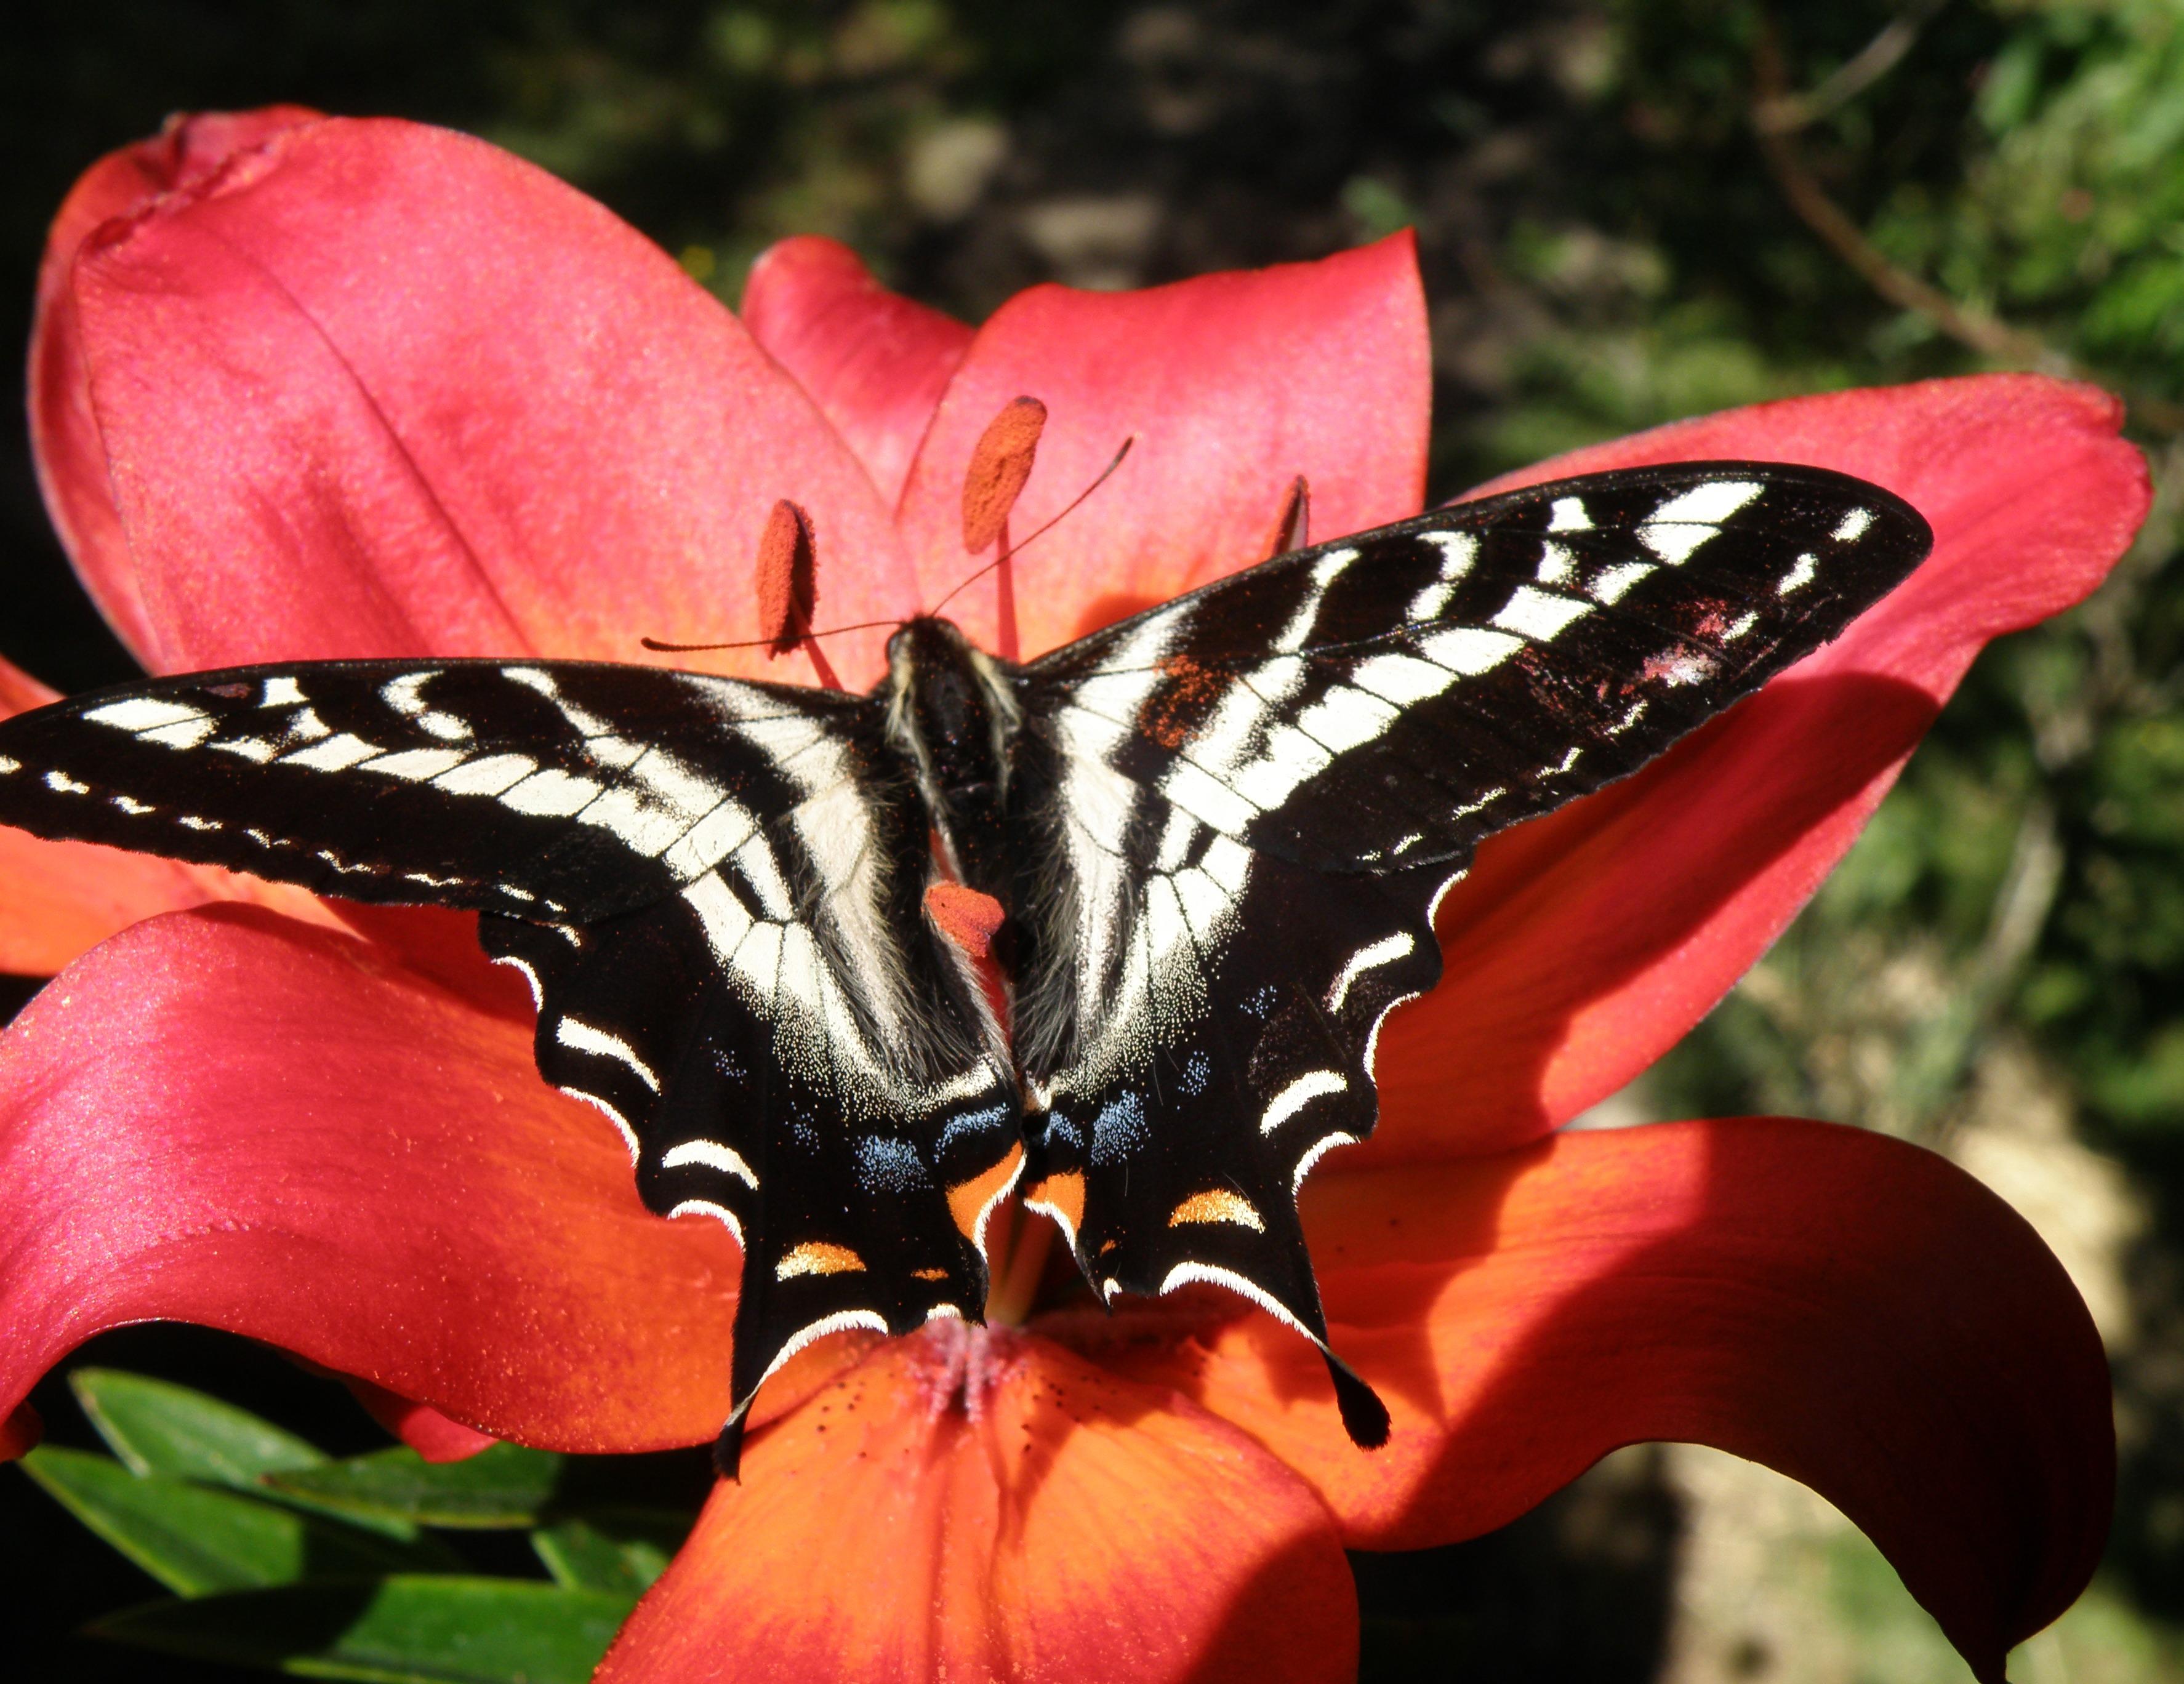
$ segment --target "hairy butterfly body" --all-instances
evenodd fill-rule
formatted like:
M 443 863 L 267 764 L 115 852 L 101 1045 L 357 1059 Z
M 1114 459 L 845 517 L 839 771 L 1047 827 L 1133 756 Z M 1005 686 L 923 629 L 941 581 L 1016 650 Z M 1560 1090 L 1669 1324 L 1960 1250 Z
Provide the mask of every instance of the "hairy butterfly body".
M 1353 1439 L 1379 1442 L 1386 1414 L 1332 1353 L 1296 1211 L 1296 1190 L 1321 1155 L 1372 1128 L 1373 1046 L 1385 1013 L 1440 976 L 1432 912 L 1484 837 L 1626 774 L 1841 629 L 1917 566 L 1932 542 L 1919 515 L 1877 487 L 1815 468 L 1701 462 L 1536 486 L 1280 556 L 1019 666 L 978 651 L 944 620 L 914 618 L 890 640 L 889 673 L 869 696 L 591 662 L 395 660 L 266 666 L 137 683 L 0 722 L 0 822 L 216 864 L 358 900 L 475 909 L 484 948 L 532 980 L 541 1073 L 604 1111 L 627 1141 L 649 1207 L 727 1222 L 746 1252 L 722 1458 L 732 1469 L 744 1410 L 766 1375 L 815 1337 L 846 1326 L 905 1333 L 936 1316 L 981 1317 L 988 1217 L 1011 1189 L 1058 1221 L 1101 1300 L 1208 1281 L 1243 1293 L 1321 1347 Z M 1000 901 L 1005 1012 L 925 908 L 940 876 Z

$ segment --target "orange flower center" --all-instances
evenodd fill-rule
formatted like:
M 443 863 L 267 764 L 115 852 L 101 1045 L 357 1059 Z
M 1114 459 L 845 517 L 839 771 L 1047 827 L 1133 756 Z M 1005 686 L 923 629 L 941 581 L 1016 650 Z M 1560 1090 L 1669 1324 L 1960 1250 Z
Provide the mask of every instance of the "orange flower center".
M 931 1418 L 959 1410 L 973 1421 L 981 1419 L 992 1392 L 1024 1363 L 1026 1336 L 1011 1329 L 975 1326 L 956 1319 L 943 1319 L 929 1324 L 906 1347 L 913 1365 L 912 1373 Z

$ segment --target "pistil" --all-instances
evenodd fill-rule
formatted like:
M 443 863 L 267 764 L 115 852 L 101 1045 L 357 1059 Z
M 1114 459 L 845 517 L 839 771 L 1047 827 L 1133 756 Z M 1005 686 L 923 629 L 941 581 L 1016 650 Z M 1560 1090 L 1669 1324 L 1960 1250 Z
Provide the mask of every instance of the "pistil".
M 985 1311 L 989 1326 L 1013 1327 L 1022 1325 L 1035 1304 L 1052 1241 L 1058 1231 L 1051 1220 L 1011 1199 L 1004 1210 L 995 1213 L 998 1219 L 989 1230 L 1006 1233 L 1006 1246 L 994 1246 L 991 1255 L 1002 1260 L 993 1267 Z

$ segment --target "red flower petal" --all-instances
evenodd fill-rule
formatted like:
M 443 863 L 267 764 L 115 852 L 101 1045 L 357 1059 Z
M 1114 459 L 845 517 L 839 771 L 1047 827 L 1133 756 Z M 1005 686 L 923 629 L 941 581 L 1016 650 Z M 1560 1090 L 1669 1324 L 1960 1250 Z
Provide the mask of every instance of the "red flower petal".
M 1259 1314 L 1179 1339 L 1129 1344 L 1128 1318 L 1113 1332 L 1126 1371 L 1177 1387 L 1251 1430 L 1319 1484 L 1357 1546 L 1415 1547 L 1485 1531 L 1522 1514 L 1612 1447 L 1646 1439 L 1703 1441 L 1781 1469 L 1833 1500 L 1875 1540 L 1983 1679 L 1999 1679 L 2003 1652 L 2061 1613 L 2088 1581 L 2107 1532 L 2114 1474 L 2107 1366 L 2088 1315 L 2056 1260 L 2008 1207 L 1937 1156 L 1860 1130 L 1782 1119 L 1740 1119 L 1575 1134 L 1489 1159 L 1330 1177 L 1307 1196 L 1307 1221 L 1336 1346 L 1383 1393 L 1396 1421 L 1389 1446 L 1365 1455 L 1345 1441 L 1317 1353 Z
M 101 942 L 137 922 L 170 912 L 231 901 L 248 901 L 333 930 L 343 927 L 338 912 L 308 892 L 209 867 L 198 867 L 94 845 L 43 841 L 12 828 L 0 828 L 0 972 L 28 976 L 52 975 Z
M 1027 657 L 1199 583 L 1265 559 L 1267 540 L 1299 474 L 1309 481 L 1315 538 L 1360 530 L 1415 512 L 1422 501 L 1430 378 L 1424 303 L 1409 235 L 1317 262 L 1206 276 L 1141 292 L 1109 294 L 1042 286 L 1013 298 L 982 328 L 950 387 L 913 466 L 900 515 L 927 604 L 936 603 L 990 558 L 963 550 L 961 483 L 976 443 L 1002 408 L 1020 395 L 1040 399 L 1050 412 L 1033 476 L 1011 518 L 1011 537 L 1019 543 L 1089 487 L 1128 438 L 1137 442 L 1116 476 L 1014 564 L 1022 651 Z M 979 586 L 958 597 L 949 611 L 983 646 L 997 649 L 994 589 Z
M 823 237 L 800 236 L 778 243 L 762 254 L 752 268 L 741 304 L 742 319 L 755 341 L 794 376 L 864 466 L 882 499 L 891 510 L 900 499 L 915 453 L 951 378 L 972 340 L 971 328 L 889 290 L 877 282 L 850 248 Z
M 966 1376 L 961 1358 L 972 1341 L 959 1328 L 892 1342 L 749 1445 L 740 1485 L 720 1485 L 689 1542 L 632 1618 L 598 1674 L 603 1684 L 742 1679 L 892 1684 L 959 1679 L 1099 1679 L 1104 1684 L 1337 1680 L 1355 1676 L 1358 1621 L 1351 1577 L 1327 1513 L 1302 1482 L 1244 1435 L 1160 1391 L 1121 1380 L 1041 1341 L 1000 1335 Z
M 426 1463 L 441 1464 L 467 1459 L 499 1441 L 426 1406 L 365 1380 L 351 1376 L 345 1377 L 347 1386 L 374 1419 L 413 1449 Z
M 341 928 L 339 914 L 307 891 L 225 872 L 95 845 L 43 841 L 12 828 L 0 828 L 0 971 L 20 975 L 49 975 L 122 928 L 159 913 L 226 900 L 250 900 L 309 922 Z M 0 659 L 0 718 L 55 700 L 58 693 Z
M 1381 1124 L 1351 1164 L 1509 1146 L 1550 1129 L 1636 1075 L 1692 1026 L 1771 943 L 1849 845 L 1981 645 L 2079 601 L 2098 584 L 2142 520 L 2149 493 L 2142 457 L 2116 436 L 2120 408 L 2093 389 L 2028 376 L 1999 376 L 1791 400 L 1680 425 L 1540 466 L 1527 480 L 1652 461 L 1736 457 L 1808 462 L 1859 474 L 1903 494 L 1930 519 L 1937 537 L 1933 559 L 1836 642 L 1631 779 L 1490 841 L 1440 911 L 1448 978 L 1431 995 L 1390 1017 L 1379 1046 Z
M 26 1402 L 19 1405 L 0 1422 L 0 1461 L 18 1459 L 36 1447 L 42 1436 L 42 1421 L 34 1407 Z
M 10 662 L 0 657 L 0 718 L 41 707 L 59 699 L 59 693 Z
M 571 1451 L 627 1451 L 705 1441 L 724 1419 L 738 1252 L 726 1231 L 705 1222 L 661 1222 L 638 1203 L 627 1156 L 604 1118 L 540 1085 L 532 1069 L 529 1027 L 389 964 L 382 950 L 241 906 L 161 918 L 123 933 L 56 979 L 0 1040 L 0 1231 L 8 1235 L 12 1267 L 0 1281 L 0 1413 L 72 1347 L 103 1329 L 148 1318 L 190 1320 L 240 1332 L 393 1391 L 495 1436 Z
M 164 193 L 198 187 L 236 154 L 248 150 L 284 129 L 318 119 L 319 114 L 302 107 L 276 106 L 244 113 L 172 117 L 158 137 L 108 153 L 78 181 L 54 219 L 41 268 L 29 360 L 30 420 L 34 454 L 48 510 L 86 588 L 122 639 L 143 660 L 154 647 L 154 634 L 137 588 L 135 567 L 109 484 L 105 453 L 92 411 L 70 281 L 79 249 L 93 231 L 112 219 L 138 215 Z
M 827 602 L 846 621 L 894 615 L 911 605 L 911 576 L 887 514 L 857 465 L 805 395 L 674 263 L 593 202 L 512 156 L 473 139 L 408 123 L 327 121 L 284 131 L 219 174 L 89 242 L 75 267 L 74 297 L 93 399 L 159 665 L 179 668 L 278 656 L 525 652 L 641 660 L 640 635 L 691 643 L 754 636 L 756 614 L 746 582 L 768 510 L 788 495 L 812 513 Z M 878 675 L 883 638 L 874 631 L 833 649 L 855 683 Z M 764 670 L 760 651 L 713 656 L 722 670 Z

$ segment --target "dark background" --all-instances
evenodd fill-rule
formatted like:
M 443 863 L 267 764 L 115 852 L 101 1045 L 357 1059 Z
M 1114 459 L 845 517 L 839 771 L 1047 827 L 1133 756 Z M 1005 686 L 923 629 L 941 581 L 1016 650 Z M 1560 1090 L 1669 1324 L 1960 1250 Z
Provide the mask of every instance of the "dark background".
M 2126 1469 L 2103 1604 L 2156 1637 L 2184 1610 L 2184 1392 L 2176 1264 L 2184 1235 L 2184 732 L 2176 666 L 2183 615 L 2171 504 L 2184 378 L 2184 26 L 2164 3 L 1762 6 L 1633 0 L 1516 6 L 1386 0 L 1164 5 L 972 0 L 649 3 L 35 3 L 13 8 L 0 56 L 0 317 L 25 332 L 45 223 L 81 170 L 176 111 L 295 101 L 345 114 L 396 114 L 476 131 L 564 175 L 638 225 L 732 304 L 755 253 L 794 231 L 847 238 L 897 287 L 974 321 L 1034 280 L 1115 287 L 1323 253 L 1415 225 L 1434 317 L 1437 497 L 1543 454 L 1677 416 L 1776 395 L 1998 365 L 2075 369 L 2126 393 L 2164 493 L 2144 542 L 2100 599 L 1985 659 L 1864 843 L 1758 975 L 1656 1073 L 1635 1104 L 1654 1113 L 1784 1110 L 1863 1123 L 1946 1148 L 2036 1089 L 2073 1151 L 2120 1174 L 2128 1215 L 2103 1257 L 2129 1311 L 2114 1336 Z M 1674 1620 L 1685 1498 L 1656 1456 L 1625 1458 L 1508 1532 L 1450 1551 L 1362 1561 L 1368 1676 L 1656 1677 Z M 71 1678 L 196 1679 L 212 1671 L 62 1637 L 75 1623 L 153 1590 L 12 1471 L 0 1471 L 0 1621 Z M 76 589 L 39 505 L 19 409 L 0 410 L 0 653 L 70 690 L 132 670 Z M 343 1452 L 384 1441 L 343 1394 L 238 1341 L 178 1328 L 109 1335 L 86 1356 L 205 1385 Z M 57 1440 L 92 1442 L 57 1380 L 38 1394 Z

